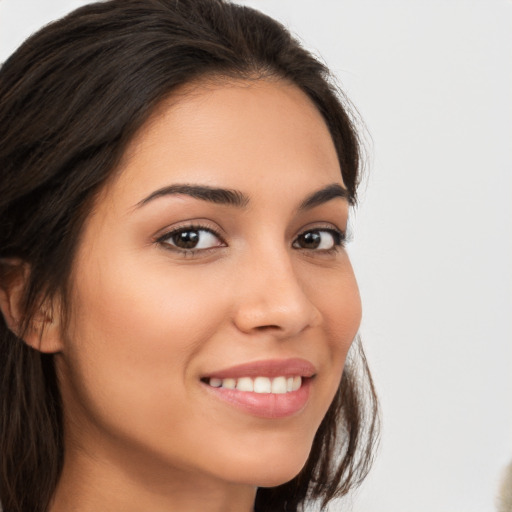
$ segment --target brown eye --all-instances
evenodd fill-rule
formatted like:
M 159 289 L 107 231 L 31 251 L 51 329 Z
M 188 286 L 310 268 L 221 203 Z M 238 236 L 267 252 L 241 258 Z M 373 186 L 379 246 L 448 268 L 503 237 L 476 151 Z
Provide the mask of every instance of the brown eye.
M 166 236 L 160 238 L 159 242 L 172 247 L 178 250 L 202 250 L 221 246 L 224 244 L 215 233 L 208 229 L 187 227 L 188 228 L 181 228 L 165 235 Z
M 342 234 L 334 230 L 316 229 L 318 230 L 309 230 L 299 235 L 293 245 L 296 248 L 312 250 L 330 250 L 342 244 Z
M 180 248 L 189 249 L 195 248 L 198 243 L 200 239 L 199 231 L 186 230 L 188 231 L 182 231 L 174 234 L 170 237 L 175 245 Z
M 321 242 L 321 236 L 319 232 L 314 231 L 310 231 L 300 235 L 297 240 L 298 243 L 301 248 L 310 249 L 317 249 Z

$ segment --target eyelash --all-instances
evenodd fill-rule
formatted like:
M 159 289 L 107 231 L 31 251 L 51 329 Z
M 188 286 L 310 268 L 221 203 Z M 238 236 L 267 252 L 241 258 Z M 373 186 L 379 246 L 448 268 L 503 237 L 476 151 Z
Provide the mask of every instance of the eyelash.
M 186 256 L 192 256 L 200 252 L 205 252 L 216 248 L 226 246 L 224 245 L 219 245 L 214 247 L 203 249 L 197 249 L 193 248 L 189 249 L 177 247 L 169 243 L 167 240 L 181 233 L 196 231 L 204 231 L 214 235 L 222 244 L 226 244 L 221 235 L 210 227 L 198 224 L 191 224 L 189 225 L 181 226 L 165 233 L 156 240 L 156 243 L 163 245 L 166 249 L 184 254 Z
M 190 224 L 192 225 L 181 226 L 165 233 L 154 241 L 167 249 L 180 253 L 186 256 L 193 256 L 201 252 L 206 252 L 221 247 L 225 247 L 226 243 L 220 234 L 208 226 L 197 224 Z M 335 253 L 344 248 L 347 240 L 346 232 L 330 227 L 319 226 L 307 229 L 298 234 L 292 243 L 292 247 L 307 252 L 315 252 L 325 254 L 330 254 Z M 209 233 L 216 237 L 221 243 L 221 245 L 202 249 L 191 248 L 189 249 L 178 247 L 169 243 L 168 240 L 180 233 L 192 232 L 194 231 L 204 231 Z M 317 233 L 328 233 L 332 236 L 333 242 L 333 247 L 329 249 L 324 249 L 318 250 L 309 248 L 295 247 L 295 244 L 300 237 L 312 232 Z
M 313 252 L 330 255 L 337 252 L 341 249 L 345 247 L 346 239 L 346 233 L 340 230 L 329 227 L 325 227 L 319 226 L 304 230 L 298 235 L 292 244 L 292 247 L 294 247 L 297 240 L 301 237 L 309 233 L 328 233 L 331 235 L 333 242 L 333 247 L 327 249 L 323 249 L 317 250 L 314 248 L 295 247 L 297 249 L 308 252 Z

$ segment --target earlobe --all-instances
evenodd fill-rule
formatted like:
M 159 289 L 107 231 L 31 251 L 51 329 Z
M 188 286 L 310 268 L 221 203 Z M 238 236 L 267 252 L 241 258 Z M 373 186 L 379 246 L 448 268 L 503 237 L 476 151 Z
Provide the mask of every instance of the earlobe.
M 19 336 L 23 316 L 21 310 L 21 305 L 24 287 L 29 274 L 29 269 L 28 264 L 18 259 L 0 259 L 0 308 L 9 329 Z
M 21 336 L 26 344 L 39 351 L 45 353 L 56 353 L 62 350 L 61 322 L 60 317 L 60 310 L 51 306 L 47 308 L 44 303 L 39 309 L 31 320 L 29 326 Z
M 29 264 L 21 260 L 13 258 L 0 260 L 0 310 L 9 329 L 17 336 L 23 339 L 26 344 L 39 351 L 47 353 L 53 353 L 58 352 L 62 349 L 60 323 L 60 315 L 55 313 L 54 308 L 44 303 L 36 312 L 25 329 L 24 293 L 30 272 Z

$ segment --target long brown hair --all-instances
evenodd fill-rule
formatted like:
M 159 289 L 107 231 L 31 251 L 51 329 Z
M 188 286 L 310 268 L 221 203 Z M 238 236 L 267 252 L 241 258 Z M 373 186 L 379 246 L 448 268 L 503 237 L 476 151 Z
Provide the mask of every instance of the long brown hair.
M 0 68 L 0 285 L 5 286 L 11 275 L 13 258 L 26 262 L 31 267 L 24 294 L 25 329 L 46 297 L 68 297 L 67 286 L 82 226 L 96 194 L 116 168 L 127 145 L 157 106 L 179 86 L 204 77 L 239 78 L 278 77 L 292 82 L 310 97 L 327 123 L 336 148 L 344 181 L 352 203 L 356 203 L 356 191 L 360 176 L 360 146 L 347 101 L 333 84 L 327 68 L 299 45 L 282 25 L 257 11 L 222 0 L 111 0 L 82 7 L 29 38 Z M 52 356 L 33 350 L 9 329 L 0 315 L 0 500 L 6 512 L 46 512 L 61 472 L 64 451 L 61 402 Z M 344 495 L 364 478 L 371 464 L 377 433 L 378 418 L 375 392 L 360 342 L 355 342 L 337 394 L 316 435 L 308 461 L 298 476 L 280 487 L 258 489 L 256 511 L 298 511 L 310 500 L 320 500 L 324 505 L 333 498 Z

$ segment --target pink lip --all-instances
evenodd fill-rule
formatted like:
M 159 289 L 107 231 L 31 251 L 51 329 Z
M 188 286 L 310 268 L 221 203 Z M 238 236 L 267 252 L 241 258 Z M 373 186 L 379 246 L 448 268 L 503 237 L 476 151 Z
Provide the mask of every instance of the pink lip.
M 281 394 L 246 392 L 234 389 L 220 388 L 213 387 L 203 382 L 203 387 L 215 397 L 244 412 L 257 417 L 269 419 L 275 419 L 288 417 L 298 413 L 305 407 L 308 402 L 313 379 L 316 373 L 316 368 L 309 362 L 302 359 L 295 358 L 293 359 L 260 361 L 239 365 L 211 373 L 207 377 L 220 379 L 229 378 L 252 377 L 300 376 L 303 378 L 301 387 L 296 391 Z
M 282 376 L 289 377 L 293 376 L 310 377 L 316 374 L 316 369 L 314 365 L 306 360 L 298 358 L 291 358 L 282 360 L 276 359 L 251 362 L 212 372 L 204 376 L 210 378 L 217 378 L 221 379 L 228 378 L 253 377 L 261 376 L 266 377 L 273 377 Z

